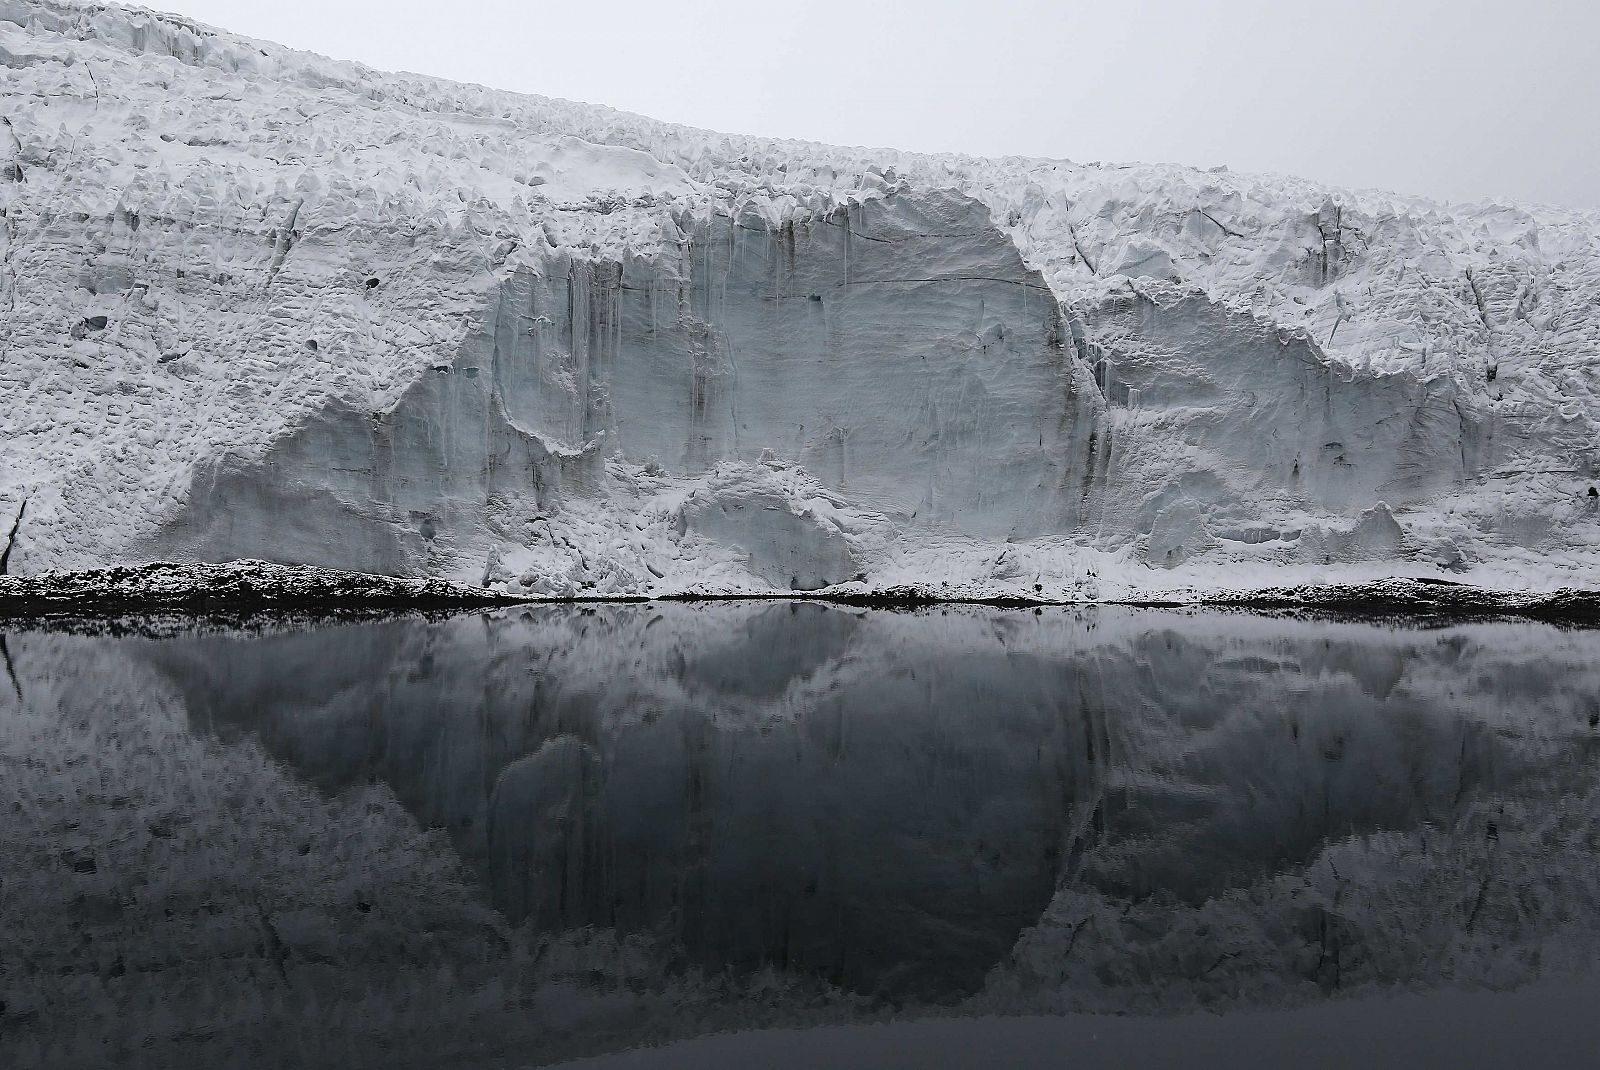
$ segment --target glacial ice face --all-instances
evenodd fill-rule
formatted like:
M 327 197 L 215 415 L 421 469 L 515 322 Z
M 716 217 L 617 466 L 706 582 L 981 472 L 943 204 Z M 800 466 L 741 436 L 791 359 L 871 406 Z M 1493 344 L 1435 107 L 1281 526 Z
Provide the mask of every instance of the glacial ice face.
M 612 264 L 557 257 L 517 269 L 493 291 L 484 322 L 451 363 L 429 371 L 386 413 L 330 405 L 250 461 L 223 460 L 198 474 L 180 520 L 156 538 L 157 552 L 206 558 L 263 557 L 386 571 L 484 570 L 485 556 L 508 525 L 559 508 L 563 494 L 606 495 L 602 451 L 689 478 L 694 491 L 675 515 L 679 526 L 744 552 L 752 573 L 778 588 L 813 589 L 853 579 L 870 567 L 855 538 L 792 491 L 747 473 L 773 457 L 827 482 L 830 504 L 849 503 L 857 527 L 882 514 L 899 530 L 946 530 L 994 540 L 1070 530 L 1087 514 L 1081 480 L 1099 402 L 1085 368 L 1074 358 L 1056 300 L 976 202 L 955 193 L 903 194 L 781 228 L 721 218 L 688 233 L 679 253 Z
M 368 70 L 141 12 L 49 0 L 1 0 L 0 311 L 0 530 L 27 505 L 7 563 L 14 572 L 149 559 L 254 557 L 492 583 L 518 593 L 666 593 L 909 585 L 950 593 L 1097 597 L 1444 568 L 1484 583 L 1592 584 L 1600 549 L 1595 358 L 1600 341 L 1600 220 L 1592 213 L 1453 206 L 1220 172 L 924 156 L 712 135 L 595 108 Z
M 1407 372 L 1340 379 L 1311 346 L 1196 298 L 1163 305 L 1142 296 L 1109 300 L 1070 319 L 976 202 L 957 193 L 902 193 L 784 227 L 721 218 L 686 232 L 678 253 L 611 263 L 556 257 L 515 269 L 492 293 L 484 322 L 451 363 L 431 369 L 386 413 L 329 405 L 252 461 L 228 456 L 196 477 L 184 513 L 153 542 L 155 553 L 204 558 L 258 557 L 390 572 L 444 572 L 462 580 L 494 580 L 499 545 L 517 541 L 517 526 L 558 511 L 565 496 L 613 497 L 601 454 L 660 469 L 692 487 L 681 506 L 659 510 L 676 527 L 737 551 L 758 583 L 808 591 L 868 576 L 880 555 L 836 518 L 909 537 L 956 534 L 996 542 L 1091 529 L 1108 545 L 1146 535 L 1145 559 L 1168 568 L 1228 541 L 1250 545 L 1266 502 L 1333 513 L 1383 500 L 1385 510 L 1452 490 L 1483 466 L 1490 442 L 1449 381 L 1424 381 Z M 1273 538 L 1314 559 L 1390 559 L 1404 555 L 1404 534 L 1387 511 L 1390 537 L 1272 531 Z M 799 468 L 819 484 L 809 495 L 759 477 L 764 460 Z M 648 565 L 625 574 L 622 587 L 677 577 Z
M 661 266 L 628 264 L 598 321 L 619 320 L 612 338 L 596 337 L 604 415 L 624 453 L 694 475 L 723 460 L 753 462 L 766 452 L 798 465 L 860 508 L 888 514 L 902 525 L 937 526 L 991 539 L 1067 530 L 1080 518 L 1080 497 L 1071 479 L 1093 427 L 1095 400 L 1070 352 L 1057 300 L 979 203 L 958 193 L 936 191 L 896 194 L 772 228 L 754 213 L 697 227 L 663 280 Z

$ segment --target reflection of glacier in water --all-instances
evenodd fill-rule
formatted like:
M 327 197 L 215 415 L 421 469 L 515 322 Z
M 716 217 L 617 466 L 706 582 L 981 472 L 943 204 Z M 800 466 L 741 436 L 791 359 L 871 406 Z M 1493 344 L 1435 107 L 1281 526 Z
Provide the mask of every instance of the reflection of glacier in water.
M 583 1020 L 597 1048 L 624 1038 L 942 1003 L 966 1010 L 1166 1010 L 1301 1002 L 1393 984 L 1510 986 L 1595 964 L 1600 924 L 1594 760 L 1600 737 L 1600 635 L 1513 623 L 1416 630 L 1196 612 L 935 610 L 895 614 L 795 602 L 525 608 L 432 621 L 410 618 L 258 634 L 198 629 L 164 638 L 88 638 L 24 631 L 8 636 L 24 716 L 125 720 L 104 695 L 167 705 L 208 762 L 238 761 L 258 744 L 276 760 L 281 794 L 314 783 L 322 822 L 345 838 L 271 863 L 271 828 L 293 821 L 245 804 L 208 847 L 250 915 L 250 948 L 215 951 L 218 972 L 268 962 L 238 985 L 331 992 L 424 964 L 518 992 L 525 1024 L 551 990 L 631 992 L 632 1008 L 553 1013 L 553 1021 Z M 380 876 L 358 859 L 380 836 L 420 835 Z M 138 941 L 124 905 L 106 924 L 124 946 Z M 439 882 L 451 849 L 466 864 L 464 883 Z M 100 795 L 63 802 L 84 824 Z

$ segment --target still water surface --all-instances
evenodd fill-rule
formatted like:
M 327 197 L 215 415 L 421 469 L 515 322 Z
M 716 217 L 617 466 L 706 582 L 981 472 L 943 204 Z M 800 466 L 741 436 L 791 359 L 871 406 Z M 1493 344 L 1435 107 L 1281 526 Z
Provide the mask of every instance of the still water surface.
M 1154 1036 L 1196 1011 L 1246 1023 L 1261 1009 L 1346 1015 L 1440 993 L 1472 992 L 1474 1020 L 1592 980 L 1600 961 L 1600 634 L 1505 622 L 1424 627 L 1177 611 L 934 609 L 909 613 L 758 602 L 529 608 L 452 616 L 228 627 L 184 621 L 122 621 L 116 628 L 0 623 L 8 678 L 0 681 L 4 885 L 0 887 L 0 1054 L 16 1065 L 528 1066 L 721 1032 L 981 1015 L 1113 1013 Z M 1585 1015 L 1538 1027 L 1550 1050 L 1600 1054 Z

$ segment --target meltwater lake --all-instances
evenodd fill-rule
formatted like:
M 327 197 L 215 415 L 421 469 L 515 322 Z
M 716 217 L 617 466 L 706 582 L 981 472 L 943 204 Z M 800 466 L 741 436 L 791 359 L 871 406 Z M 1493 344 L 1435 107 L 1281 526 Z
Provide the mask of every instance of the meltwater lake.
M 1527 623 L 1305 619 L 1195 610 L 934 607 L 902 612 L 772 601 L 544 606 L 365 619 L 0 621 L 0 1063 L 9 1066 L 499 1066 L 924 1065 L 1207 1065 L 1208 1043 L 1241 1066 L 1291 1057 L 1318 1066 L 1341 1050 L 1475 1058 L 1600 1059 L 1592 1006 L 1600 973 L 1600 633 Z

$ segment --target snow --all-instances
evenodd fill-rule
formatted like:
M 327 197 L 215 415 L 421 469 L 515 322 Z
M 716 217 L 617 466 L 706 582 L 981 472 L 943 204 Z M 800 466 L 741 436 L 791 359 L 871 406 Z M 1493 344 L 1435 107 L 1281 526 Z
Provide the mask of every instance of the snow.
M 0 0 L 0 534 L 25 505 L 8 560 L 12 574 L 147 562 L 249 558 L 497 586 L 511 595 L 753 593 L 815 588 L 1087 599 L 1147 597 L 1441 574 L 1489 588 L 1544 591 L 1600 584 L 1600 359 L 1600 213 L 1490 203 L 1459 205 L 1222 170 L 905 153 L 716 134 L 587 105 L 367 69 L 130 8 L 66 0 Z

